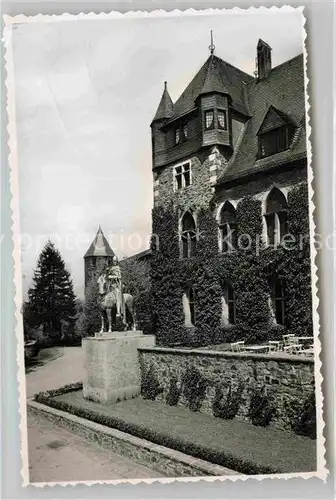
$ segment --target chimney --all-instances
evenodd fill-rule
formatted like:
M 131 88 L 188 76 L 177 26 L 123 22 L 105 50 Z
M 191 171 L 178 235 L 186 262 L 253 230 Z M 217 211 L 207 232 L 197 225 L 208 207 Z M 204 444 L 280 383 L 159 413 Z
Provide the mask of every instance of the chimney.
M 272 68 L 271 57 L 271 47 L 265 42 L 263 40 L 259 39 L 257 46 L 257 62 L 258 76 L 258 80 L 261 80 L 267 77 Z

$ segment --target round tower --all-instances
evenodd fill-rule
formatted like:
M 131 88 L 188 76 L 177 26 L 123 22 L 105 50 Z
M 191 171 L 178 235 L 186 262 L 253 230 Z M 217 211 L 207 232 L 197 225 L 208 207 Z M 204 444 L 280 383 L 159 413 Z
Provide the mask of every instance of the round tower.
M 97 233 L 89 248 L 84 256 L 85 289 L 86 290 L 87 286 L 94 277 L 98 277 L 101 272 L 107 267 L 105 266 L 112 264 L 113 258 L 115 254 L 103 233 L 101 227 L 99 226 Z

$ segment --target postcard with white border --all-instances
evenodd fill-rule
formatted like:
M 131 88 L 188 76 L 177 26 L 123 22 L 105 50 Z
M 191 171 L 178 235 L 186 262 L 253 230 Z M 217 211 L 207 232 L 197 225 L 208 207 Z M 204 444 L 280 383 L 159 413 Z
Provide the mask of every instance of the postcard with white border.
M 4 34 L 12 203 L 22 448 L 23 483 L 38 486 L 58 484 L 235 480 L 301 477 L 326 478 L 323 430 L 317 279 L 315 261 L 311 151 L 307 66 L 307 33 L 303 8 L 253 8 L 249 9 L 163 11 L 5 18 Z

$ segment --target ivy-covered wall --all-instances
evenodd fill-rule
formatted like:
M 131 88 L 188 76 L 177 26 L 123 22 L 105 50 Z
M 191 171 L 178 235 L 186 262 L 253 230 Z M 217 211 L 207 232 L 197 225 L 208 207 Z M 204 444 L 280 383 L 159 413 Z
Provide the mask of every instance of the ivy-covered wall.
M 257 342 L 273 338 L 280 338 L 285 333 L 308 336 L 312 335 L 311 280 L 310 271 L 308 197 L 307 184 L 303 182 L 294 187 L 288 194 L 288 228 L 293 237 L 291 243 L 277 248 L 265 248 L 261 242 L 262 224 L 262 209 L 260 200 L 250 196 L 243 197 L 237 204 L 237 233 L 244 248 L 240 248 L 229 254 L 218 254 L 218 229 L 213 209 L 201 207 L 197 212 L 199 232 L 196 255 L 188 259 L 179 259 L 178 217 L 180 207 L 176 203 L 153 209 L 153 250 L 151 265 L 152 293 L 157 342 L 162 345 L 177 344 L 195 344 L 203 345 L 220 341 L 231 341 L 243 339 L 247 342 Z M 272 324 L 268 299 L 271 293 L 269 279 L 273 274 L 284 281 L 286 300 L 286 327 Z M 221 326 L 221 299 L 223 283 L 230 280 L 236 295 L 236 325 Z M 196 301 L 196 319 L 194 327 L 185 327 L 182 300 L 183 293 L 188 286 L 194 286 Z M 248 239 L 254 243 L 247 249 Z
M 260 426 L 272 426 L 316 438 L 316 410 L 314 394 L 314 360 L 298 356 L 278 356 L 251 354 L 241 354 L 198 349 L 189 350 L 185 349 L 151 347 L 139 349 L 140 364 L 142 379 L 142 396 L 149 399 L 161 401 L 171 406 L 182 406 L 194 411 L 204 412 L 223 419 L 236 419 Z

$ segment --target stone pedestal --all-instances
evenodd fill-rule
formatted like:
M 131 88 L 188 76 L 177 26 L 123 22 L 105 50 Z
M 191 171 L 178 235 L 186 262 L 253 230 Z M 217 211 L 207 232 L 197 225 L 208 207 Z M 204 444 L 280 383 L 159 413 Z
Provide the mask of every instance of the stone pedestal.
M 151 347 L 155 346 L 155 336 L 143 335 L 141 331 L 128 331 L 126 332 L 115 332 L 100 334 L 94 337 L 87 337 L 82 340 L 82 346 L 84 353 L 84 361 L 85 377 L 83 381 L 83 397 L 100 403 L 115 402 L 126 399 L 132 398 L 140 393 L 141 383 L 141 379 L 139 362 L 138 347 Z

